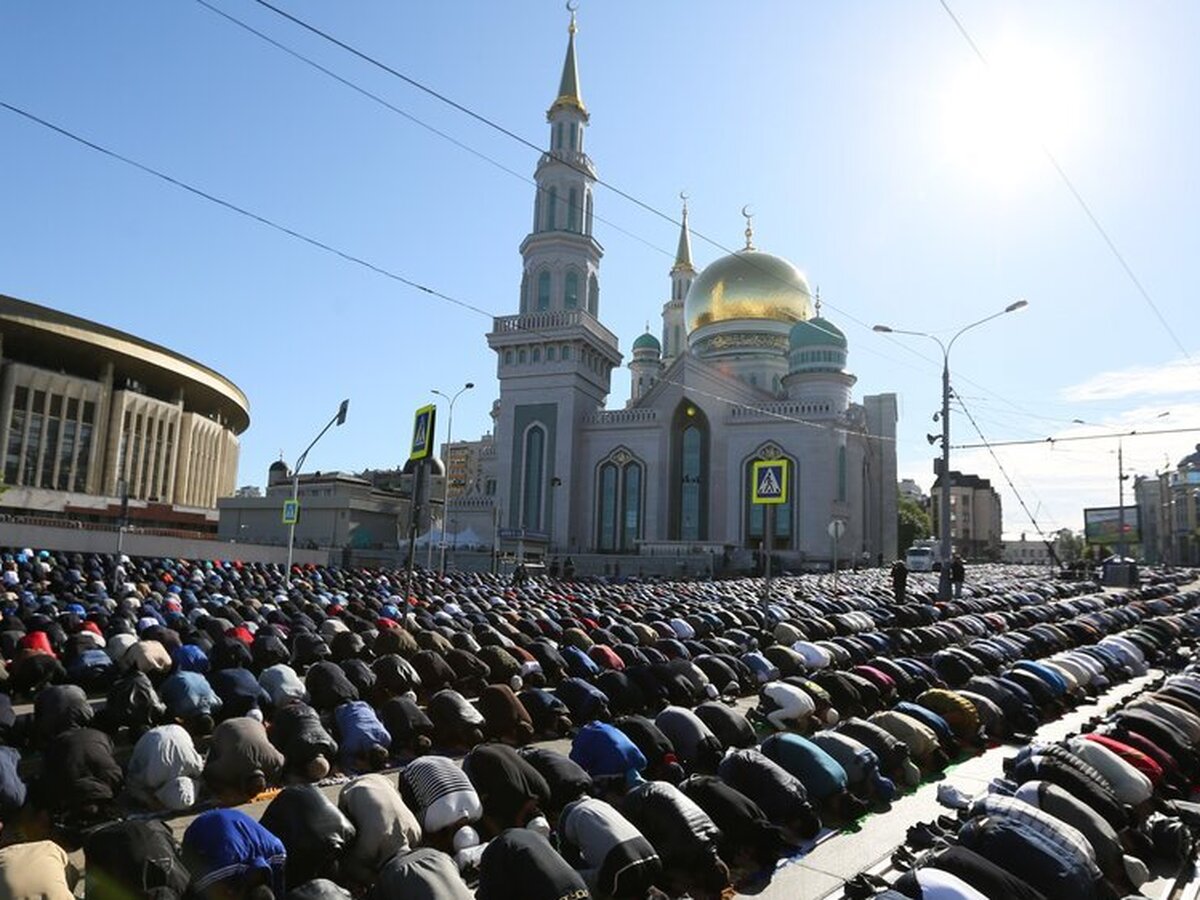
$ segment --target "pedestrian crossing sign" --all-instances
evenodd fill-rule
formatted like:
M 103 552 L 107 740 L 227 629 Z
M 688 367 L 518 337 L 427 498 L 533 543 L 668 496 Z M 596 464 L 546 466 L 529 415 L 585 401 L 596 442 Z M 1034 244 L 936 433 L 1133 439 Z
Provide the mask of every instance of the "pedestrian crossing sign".
M 415 413 L 413 435 L 410 456 L 410 460 L 422 460 L 428 458 L 431 454 L 435 437 L 435 429 L 436 405 L 428 405 L 418 409 Z
M 761 460 L 753 462 L 752 475 L 753 488 L 752 499 L 753 504 L 782 504 L 787 502 L 788 492 L 788 468 L 786 460 Z
M 289 499 L 284 501 L 282 516 L 282 524 L 290 526 L 297 524 L 299 517 L 299 504 L 298 500 Z

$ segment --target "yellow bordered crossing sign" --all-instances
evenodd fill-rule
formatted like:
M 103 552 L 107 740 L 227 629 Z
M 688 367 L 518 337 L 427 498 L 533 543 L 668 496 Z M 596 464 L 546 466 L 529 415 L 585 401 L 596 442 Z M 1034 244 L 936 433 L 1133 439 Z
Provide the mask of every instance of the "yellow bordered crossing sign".
M 282 524 L 290 526 L 297 524 L 299 516 L 299 500 L 288 499 L 284 501 L 282 515 Z
M 431 454 L 435 439 L 436 405 L 428 405 L 415 410 L 413 433 L 410 456 L 411 460 L 422 460 L 428 458 Z
M 787 502 L 788 490 L 788 468 L 786 459 L 777 460 L 758 460 L 752 464 L 752 503 L 757 504 L 782 504 Z

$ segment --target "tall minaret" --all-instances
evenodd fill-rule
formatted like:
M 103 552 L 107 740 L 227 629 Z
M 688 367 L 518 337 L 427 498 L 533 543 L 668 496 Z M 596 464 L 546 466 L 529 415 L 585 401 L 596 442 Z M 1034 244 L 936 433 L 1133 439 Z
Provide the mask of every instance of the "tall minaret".
M 671 283 L 671 299 L 664 304 L 662 312 L 663 324 L 662 352 L 664 365 L 668 365 L 686 349 L 686 331 L 684 325 L 684 300 L 697 273 L 692 262 L 687 202 L 687 194 L 681 193 L 683 201 L 681 227 L 676 257 L 670 273 Z
M 550 144 L 537 163 L 533 227 L 520 246 L 523 265 L 518 314 L 495 318 L 487 343 L 496 352 L 500 394 L 496 433 L 499 520 L 506 529 L 523 529 L 525 550 L 535 550 L 538 540 L 545 540 L 559 553 L 590 539 L 582 507 L 576 523 L 572 496 L 591 496 L 590 473 L 575 470 L 582 456 L 574 445 L 584 419 L 603 408 L 610 390 L 612 370 L 622 363 L 615 336 L 599 322 L 599 263 L 604 251 L 592 234 L 595 170 L 584 150 L 584 132 L 590 117 L 580 94 L 575 44 L 576 20 L 572 10 L 567 48 L 557 95 L 546 114 Z

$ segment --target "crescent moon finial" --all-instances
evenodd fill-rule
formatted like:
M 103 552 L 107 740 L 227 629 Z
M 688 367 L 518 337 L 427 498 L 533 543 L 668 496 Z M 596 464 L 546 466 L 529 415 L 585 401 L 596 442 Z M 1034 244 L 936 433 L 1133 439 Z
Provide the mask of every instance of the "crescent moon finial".
M 576 19 L 576 13 L 579 4 L 577 0 L 567 0 L 565 5 L 567 10 L 570 12 L 571 19 L 569 27 L 569 32 L 572 36 L 577 32 Z
M 682 202 L 683 212 L 684 217 L 686 218 L 687 212 L 687 203 L 689 196 L 686 190 L 682 190 L 679 192 L 679 196 Z
M 742 207 L 741 213 L 746 220 L 746 226 L 745 233 L 746 243 L 745 250 L 753 250 L 753 227 L 752 222 L 753 214 L 750 210 L 752 205 L 747 204 Z

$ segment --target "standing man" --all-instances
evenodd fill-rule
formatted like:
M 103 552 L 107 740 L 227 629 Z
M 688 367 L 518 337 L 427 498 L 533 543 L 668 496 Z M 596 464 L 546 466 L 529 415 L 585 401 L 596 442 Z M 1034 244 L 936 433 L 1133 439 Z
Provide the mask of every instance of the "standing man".
M 905 563 L 902 559 L 896 559 L 891 568 L 891 574 L 894 597 L 897 603 L 903 603 L 905 598 L 906 588 L 908 573 L 908 569 Z
M 953 593 L 955 598 L 961 598 L 963 584 L 965 577 L 965 566 L 960 555 L 956 553 L 952 558 L 951 569 L 951 580 L 953 587 Z

